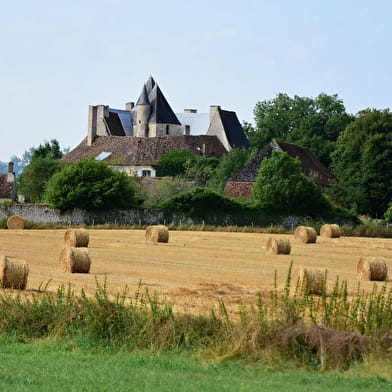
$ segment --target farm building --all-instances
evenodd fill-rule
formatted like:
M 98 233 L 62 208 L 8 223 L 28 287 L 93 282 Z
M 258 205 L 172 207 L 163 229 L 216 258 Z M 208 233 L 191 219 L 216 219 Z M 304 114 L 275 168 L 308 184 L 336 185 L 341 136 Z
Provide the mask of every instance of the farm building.
M 9 162 L 8 167 L 8 172 L 6 173 L 1 173 L 0 176 L 0 202 L 3 201 L 8 200 L 12 200 L 12 201 L 16 199 L 16 179 L 15 174 L 13 168 L 13 162 Z
M 311 151 L 304 147 L 294 144 L 273 140 L 266 148 L 259 152 L 257 156 L 248 163 L 236 173 L 233 177 L 229 178 L 225 186 L 225 192 L 228 196 L 237 197 L 242 196 L 247 197 L 251 197 L 258 172 L 263 160 L 270 157 L 274 150 L 288 153 L 292 157 L 299 159 L 304 173 L 315 181 L 315 183 L 323 187 L 329 186 L 330 182 L 333 177 L 329 170 L 317 158 Z
M 84 157 L 94 157 L 103 161 L 122 171 L 139 176 L 156 176 L 154 167 L 157 161 L 164 153 L 182 149 L 188 150 L 196 154 L 208 157 L 220 157 L 225 153 L 235 147 L 247 147 L 249 143 L 238 119 L 235 112 L 223 110 L 220 106 L 210 105 L 210 113 L 197 113 L 197 109 L 185 109 L 183 113 L 174 113 L 157 83 L 151 76 L 143 86 L 142 91 L 136 103 L 132 102 L 127 103 L 124 110 L 115 109 L 105 105 L 89 106 L 87 137 L 74 149 L 64 156 L 61 160 L 70 163 Z

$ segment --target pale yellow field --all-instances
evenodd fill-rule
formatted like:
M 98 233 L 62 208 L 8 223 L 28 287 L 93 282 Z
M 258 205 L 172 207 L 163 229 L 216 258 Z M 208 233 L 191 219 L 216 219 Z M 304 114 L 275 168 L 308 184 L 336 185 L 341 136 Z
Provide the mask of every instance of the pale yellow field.
M 29 263 L 30 269 L 27 292 L 35 291 L 50 280 L 48 291 L 55 291 L 59 285 L 71 283 L 77 292 L 83 287 L 88 293 L 93 293 L 96 286 L 96 279 L 102 283 L 106 274 L 109 290 L 113 293 L 128 286 L 131 292 L 135 291 L 139 281 L 152 292 L 156 291 L 175 303 L 175 310 L 195 313 L 204 312 L 216 306 L 218 299 L 223 299 L 230 308 L 236 307 L 241 301 L 246 304 L 254 302 L 255 293 L 260 290 L 264 292 L 273 287 L 275 269 L 278 277 L 278 287 L 283 288 L 290 262 L 297 266 L 328 269 L 328 286 L 332 286 L 338 274 L 341 280 L 348 280 L 349 292 L 356 292 L 358 281 L 356 277 L 356 266 L 360 256 L 381 256 L 385 258 L 390 272 L 392 268 L 392 239 L 376 239 L 345 237 L 337 239 L 329 239 L 318 237 L 316 244 L 305 244 L 295 243 L 293 235 L 278 235 L 290 239 L 292 246 L 291 254 L 274 256 L 267 253 L 265 246 L 269 234 L 247 233 L 200 232 L 171 231 L 169 244 L 146 244 L 143 230 L 89 230 L 90 238 L 89 246 L 92 263 L 90 274 L 66 274 L 61 271 L 58 261 L 60 251 L 64 244 L 64 230 L 0 230 L 0 253 L 15 259 L 22 259 Z M 373 282 L 361 282 L 361 287 L 369 291 L 373 286 Z

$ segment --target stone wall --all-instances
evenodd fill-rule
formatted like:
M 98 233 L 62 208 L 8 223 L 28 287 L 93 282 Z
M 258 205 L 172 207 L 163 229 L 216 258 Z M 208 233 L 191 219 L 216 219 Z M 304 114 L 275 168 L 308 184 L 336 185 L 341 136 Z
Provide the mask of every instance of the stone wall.
M 161 211 L 149 209 L 116 210 L 92 212 L 76 209 L 70 212 L 62 213 L 47 205 L 29 204 L 19 204 L 15 203 L 11 206 L 6 208 L 0 209 L 0 220 L 5 219 L 12 215 L 21 215 L 28 221 L 34 223 L 45 223 L 75 225 L 88 224 L 86 225 L 103 224 L 146 225 L 155 224 L 168 224 L 172 223 L 181 224 L 199 224 L 203 223 L 211 225 L 227 226 L 234 225 L 240 226 L 251 225 L 261 226 L 276 225 L 281 223 L 281 218 L 273 219 L 261 216 L 253 216 L 253 217 L 241 215 L 236 216 L 230 215 L 206 215 L 195 218 L 191 218 L 183 214 L 165 214 Z

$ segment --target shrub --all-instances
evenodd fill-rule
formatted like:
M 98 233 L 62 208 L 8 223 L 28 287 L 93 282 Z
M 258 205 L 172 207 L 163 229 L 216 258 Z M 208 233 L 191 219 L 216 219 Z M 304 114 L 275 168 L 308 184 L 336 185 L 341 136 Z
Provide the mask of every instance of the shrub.
M 290 214 L 318 216 L 331 212 L 332 208 L 331 204 L 318 186 L 309 178 L 303 174 L 300 165 L 300 161 L 289 156 L 287 153 L 274 151 L 270 159 L 264 159 L 259 171 L 254 189 L 254 193 L 255 197 L 263 208 L 279 214 Z
M 135 187 L 130 178 L 124 173 L 115 171 L 103 162 L 90 158 L 85 158 L 66 166 L 49 180 L 44 197 L 46 201 L 62 211 L 77 208 L 88 210 L 96 210 L 129 208 L 136 205 Z

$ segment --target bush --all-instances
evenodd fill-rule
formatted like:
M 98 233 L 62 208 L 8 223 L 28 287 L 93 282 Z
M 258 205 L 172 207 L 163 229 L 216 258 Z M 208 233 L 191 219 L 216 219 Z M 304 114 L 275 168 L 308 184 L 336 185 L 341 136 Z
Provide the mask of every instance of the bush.
M 62 211 L 78 208 L 88 210 L 125 209 L 135 206 L 137 203 L 135 195 L 135 187 L 130 178 L 124 173 L 115 171 L 104 163 L 91 158 L 86 158 L 78 161 L 65 167 L 51 178 L 48 183 L 44 197 L 46 201 Z
M 318 186 L 308 177 L 303 174 L 300 165 L 300 161 L 289 156 L 287 153 L 274 151 L 270 159 L 264 159 L 259 171 L 254 189 L 254 194 L 256 199 L 260 204 L 262 208 L 278 214 L 291 214 L 317 216 L 321 216 L 331 212 L 332 208 L 331 204 Z
M 202 217 L 206 215 L 231 214 L 240 213 L 245 210 L 245 206 L 238 202 L 220 195 L 217 193 L 207 188 L 195 188 L 194 190 L 180 194 L 160 203 L 158 207 L 166 212 L 175 213 L 183 213 L 190 217 Z

